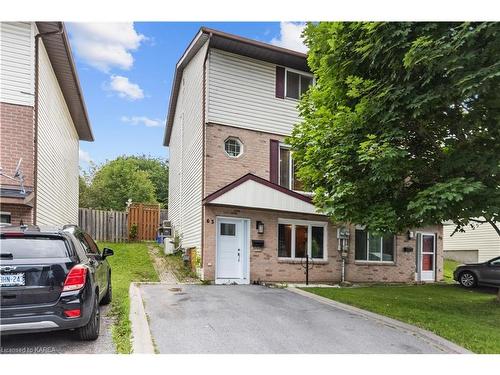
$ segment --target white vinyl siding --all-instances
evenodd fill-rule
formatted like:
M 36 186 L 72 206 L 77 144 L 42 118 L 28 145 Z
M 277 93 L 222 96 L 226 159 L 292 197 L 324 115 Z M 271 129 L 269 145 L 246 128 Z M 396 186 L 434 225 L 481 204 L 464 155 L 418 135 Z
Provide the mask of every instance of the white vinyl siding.
M 40 42 L 39 59 L 39 103 L 38 158 L 38 184 L 37 207 L 36 212 L 38 225 L 62 225 L 70 223 L 78 224 L 78 201 L 79 197 L 78 170 L 78 158 L 79 140 L 71 117 L 48 56 L 42 42 Z
M 207 45 L 206 43 L 197 53 L 185 68 L 183 72 L 181 87 L 179 93 L 169 147 L 169 217 L 175 230 L 181 237 L 183 247 L 188 248 L 192 247 L 201 248 L 202 193 L 203 137 L 203 66 Z
M 0 101 L 6 103 L 30 106 L 34 106 L 34 24 L 27 22 L 0 22 Z
M 207 121 L 215 123 L 288 136 L 291 133 L 293 126 L 299 122 L 299 116 L 297 108 L 298 101 L 291 99 L 281 99 L 275 97 L 276 65 L 218 50 L 211 49 L 209 54 L 208 95 L 207 101 L 208 109 Z
M 451 238 L 450 236 L 456 227 L 452 224 L 451 225 L 445 224 L 443 226 L 443 248 L 446 254 L 447 251 L 463 251 L 478 250 L 478 261 L 481 262 L 500 256 L 500 237 L 489 223 L 480 224 L 475 230 L 467 228 L 465 233 L 457 232 Z

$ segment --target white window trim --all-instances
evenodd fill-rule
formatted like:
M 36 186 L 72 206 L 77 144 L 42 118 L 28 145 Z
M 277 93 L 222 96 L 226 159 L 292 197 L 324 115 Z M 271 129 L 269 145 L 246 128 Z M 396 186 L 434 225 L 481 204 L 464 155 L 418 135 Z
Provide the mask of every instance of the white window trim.
M 369 257 L 370 253 L 369 248 L 370 236 L 370 232 L 366 231 L 367 234 L 366 239 L 367 237 L 366 244 L 366 255 L 367 259 L 356 259 L 355 257 L 355 262 L 358 263 L 367 263 L 388 264 L 395 264 L 396 252 L 396 242 L 394 234 L 393 236 L 393 260 L 391 261 L 384 261 L 383 258 L 383 238 L 381 235 L 380 240 L 381 249 L 380 254 L 380 259 L 382 260 L 370 260 Z M 364 227 L 360 228 L 356 227 L 356 229 L 365 230 Z
M 294 69 L 288 68 L 285 67 L 284 90 L 284 98 L 289 100 L 298 101 L 300 100 L 301 82 L 300 77 L 299 80 L 299 97 L 298 99 L 290 97 L 287 96 L 287 74 L 290 70 L 290 72 L 305 76 L 312 78 L 312 82 L 313 86 L 315 83 L 315 79 L 313 74 Z
M 301 257 L 295 257 L 295 228 L 297 225 L 304 226 L 308 226 L 308 236 L 307 251 L 308 257 L 315 261 L 326 261 L 328 258 L 328 233 L 327 235 L 328 224 L 327 222 L 313 221 L 300 220 L 292 219 L 283 219 L 279 218 L 278 221 L 277 232 L 277 236 L 278 246 L 277 251 L 279 251 L 279 224 L 287 224 L 292 226 L 291 237 L 291 257 L 278 257 L 278 260 L 301 260 L 306 259 Z M 311 258 L 312 250 L 312 226 L 317 227 L 323 227 L 323 258 Z
M 289 187 L 288 189 L 304 195 L 311 196 L 313 195 L 313 193 L 304 191 L 298 190 L 293 189 L 293 178 L 294 174 L 293 165 L 293 160 L 292 156 L 293 152 L 291 149 L 291 146 L 288 145 L 280 142 L 279 144 L 278 155 L 278 185 L 282 186 L 281 183 L 281 161 L 280 163 L 281 148 L 284 148 L 290 150 L 289 159 Z
M 224 152 L 228 158 L 236 159 L 240 157 L 244 154 L 244 145 L 242 141 L 237 137 L 232 136 L 228 136 L 223 142 L 223 146 Z M 236 156 L 231 155 L 227 153 L 225 146 L 225 145 L 228 140 L 233 140 L 237 142 L 240 146 L 240 153 Z

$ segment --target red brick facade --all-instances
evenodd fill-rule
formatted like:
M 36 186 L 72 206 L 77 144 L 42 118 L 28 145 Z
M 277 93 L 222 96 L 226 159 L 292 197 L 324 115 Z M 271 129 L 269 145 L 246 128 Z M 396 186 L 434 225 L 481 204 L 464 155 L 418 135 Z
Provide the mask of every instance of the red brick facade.
M 293 282 L 304 282 L 304 268 L 296 261 L 280 259 L 277 253 L 277 231 L 278 219 L 295 219 L 328 222 L 325 216 L 242 208 L 234 208 L 210 205 L 204 205 L 204 213 L 202 245 L 203 249 L 203 277 L 208 280 L 215 280 L 216 244 L 216 216 L 234 217 L 250 219 L 251 240 L 264 240 L 264 249 L 250 249 L 250 281 Z M 206 124 L 206 137 L 205 174 L 205 197 L 248 173 L 252 173 L 269 181 L 270 153 L 270 139 L 283 141 L 285 137 L 267 133 L 214 124 Z M 406 235 L 398 235 L 395 239 L 395 258 L 393 263 L 358 262 L 354 258 L 355 238 L 353 225 L 350 229 L 350 249 L 345 271 L 346 281 L 357 282 L 414 282 L 416 266 L 416 239 L 408 240 Z M 341 258 L 337 248 L 337 228 L 329 222 L 327 231 L 327 259 L 323 261 L 316 261 L 310 273 L 310 282 L 337 282 L 341 280 Z M 436 274 L 437 281 L 443 279 L 442 225 L 418 231 L 435 233 L 437 241 Z M 243 145 L 243 154 L 236 158 L 231 158 L 224 152 L 224 141 L 229 137 L 237 137 Z M 257 234 L 256 221 L 262 221 L 265 225 L 265 234 Z M 405 252 L 404 247 L 413 249 Z
M 24 176 L 24 182 L 25 188 L 32 190 L 34 178 L 34 111 L 33 107 L 3 103 L 0 103 L 0 165 L 4 173 L 13 176 L 18 160 L 22 158 L 21 170 Z M 2 204 L 1 212 L 11 212 L 12 218 L 12 223 L 18 224 L 21 219 L 26 224 L 32 223 L 32 209 L 27 205 Z M 6 178 L 0 178 L 0 184 L 4 186 L 20 187 L 15 182 Z

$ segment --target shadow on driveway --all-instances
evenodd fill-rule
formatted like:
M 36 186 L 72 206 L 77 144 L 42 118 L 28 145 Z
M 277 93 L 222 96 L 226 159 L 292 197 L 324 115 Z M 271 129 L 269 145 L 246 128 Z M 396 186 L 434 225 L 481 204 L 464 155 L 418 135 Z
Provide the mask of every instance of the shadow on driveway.
M 106 354 L 115 353 L 115 348 L 111 334 L 111 329 L 112 319 L 106 316 L 109 310 L 109 306 L 101 306 L 101 320 L 100 335 L 98 339 L 94 341 L 80 341 L 74 332 L 70 331 L 60 331 L 15 335 L 1 336 L 0 341 L 0 354 L 55 354 L 59 353 L 74 354 Z

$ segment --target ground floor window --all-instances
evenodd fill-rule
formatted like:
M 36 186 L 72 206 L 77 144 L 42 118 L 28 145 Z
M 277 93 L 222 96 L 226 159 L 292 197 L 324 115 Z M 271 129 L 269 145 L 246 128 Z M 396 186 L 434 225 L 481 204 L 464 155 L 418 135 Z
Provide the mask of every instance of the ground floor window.
M 308 256 L 314 259 L 326 259 L 326 247 L 327 223 L 321 222 L 315 222 L 295 220 L 290 220 L 280 219 L 278 225 L 278 258 L 302 259 Z
M 0 223 L 6 223 L 10 224 L 11 222 L 11 213 L 9 212 L 0 212 Z
M 372 234 L 364 229 L 356 229 L 355 234 L 355 260 L 361 261 L 380 262 L 394 262 L 394 235 L 390 234 L 379 236 Z

